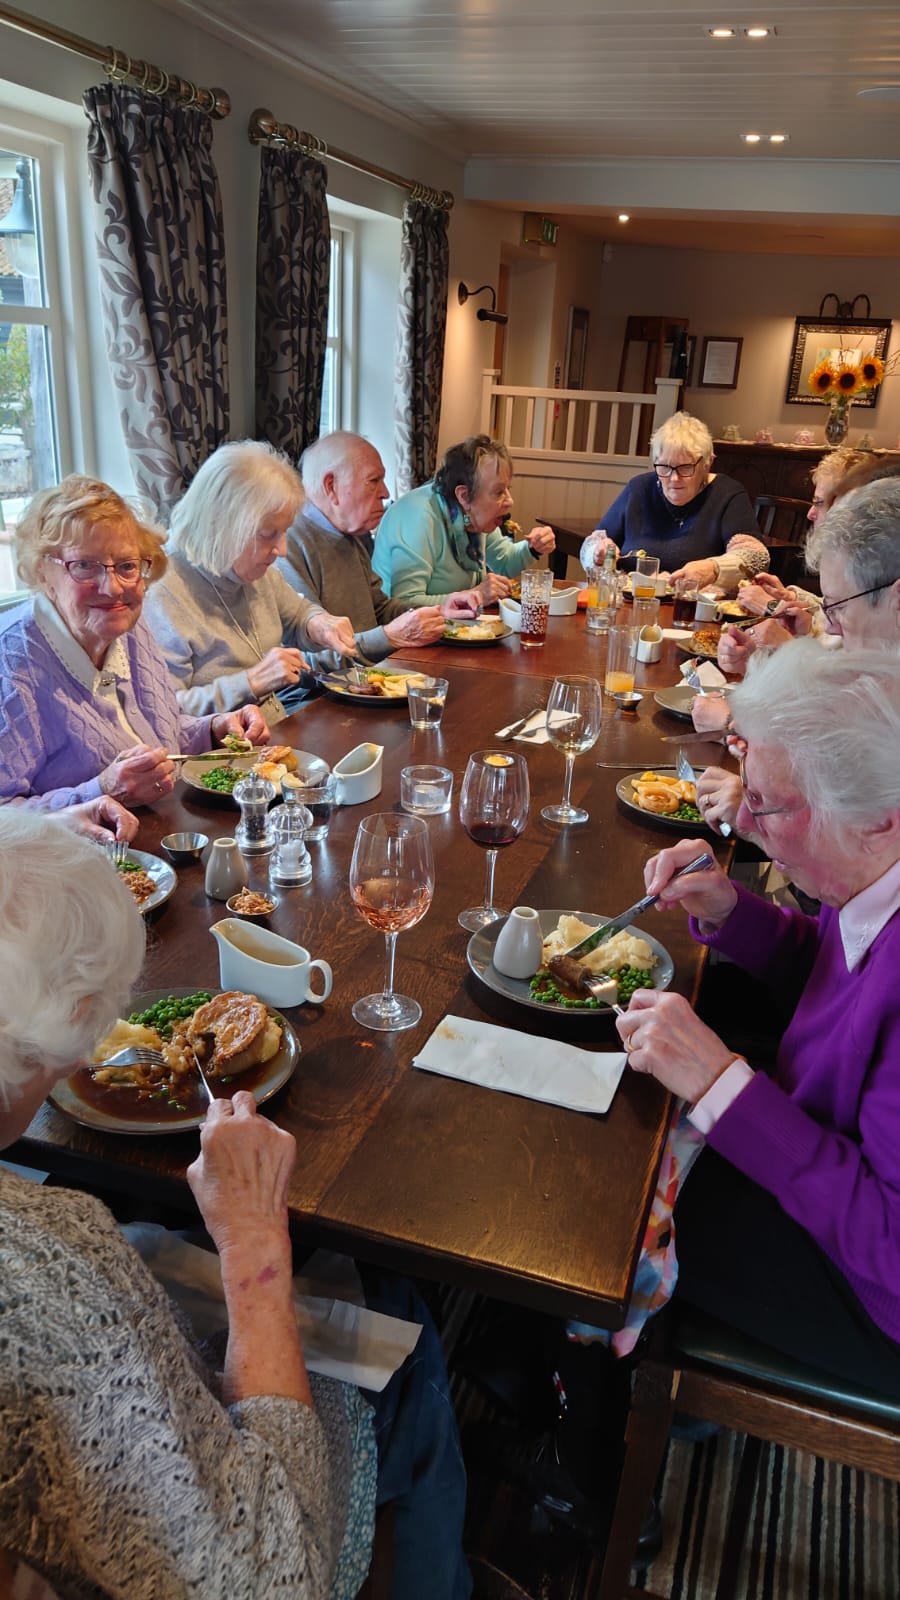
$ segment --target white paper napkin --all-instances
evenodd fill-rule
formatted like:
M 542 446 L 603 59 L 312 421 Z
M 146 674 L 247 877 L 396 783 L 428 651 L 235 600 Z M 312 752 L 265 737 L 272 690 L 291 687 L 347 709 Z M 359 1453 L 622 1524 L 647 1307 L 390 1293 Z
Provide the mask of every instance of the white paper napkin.
M 671 639 L 680 642 L 686 642 L 692 635 L 693 629 L 665 628 L 661 630 L 664 639 Z
M 528 721 L 513 739 L 519 739 L 525 736 L 523 741 L 531 745 L 547 744 L 548 740 L 546 724 L 546 713 L 545 709 L 539 709 L 530 717 Z M 571 714 L 563 711 L 553 711 L 552 716 L 553 727 L 557 727 L 562 725 L 571 718 Z M 508 728 L 515 725 L 517 719 L 513 718 L 511 723 L 497 731 L 497 736 L 505 734 Z
M 361 1302 L 361 1286 L 351 1260 L 320 1251 L 306 1265 L 318 1276 L 294 1278 L 294 1302 L 308 1369 L 379 1393 L 416 1344 L 422 1326 L 367 1309 Z M 201 1339 L 209 1338 L 227 1327 L 227 1317 L 218 1256 L 155 1224 L 136 1223 L 121 1229 L 171 1298 L 179 1304 Z
M 532 1035 L 450 1015 L 442 1020 L 413 1062 L 415 1067 L 489 1088 L 585 1112 L 602 1113 L 608 1109 L 625 1066 L 625 1052 L 592 1052 L 550 1039 L 535 1040 Z
M 703 688 L 708 690 L 723 687 L 727 681 L 724 675 L 714 662 L 704 661 L 697 666 L 697 675 Z M 690 663 L 685 663 L 680 669 L 683 678 L 690 668 Z

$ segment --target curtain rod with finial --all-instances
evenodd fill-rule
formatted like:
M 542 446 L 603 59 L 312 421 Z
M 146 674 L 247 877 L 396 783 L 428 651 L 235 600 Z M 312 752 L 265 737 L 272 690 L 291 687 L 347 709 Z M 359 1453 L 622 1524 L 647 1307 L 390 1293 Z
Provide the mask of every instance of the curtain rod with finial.
M 249 140 L 255 144 L 263 143 L 297 149 L 307 154 L 334 161 L 370 175 L 409 191 L 412 199 L 420 201 L 435 208 L 449 211 L 454 206 L 454 195 L 449 191 L 441 191 L 401 176 L 330 146 L 316 136 L 287 124 L 278 123 L 273 114 L 264 108 L 259 108 L 251 114 L 248 127 Z
M 139 87 L 148 92 L 172 97 L 182 103 L 194 106 L 214 118 L 222 119 L 231 113 L 230 96 L 222 88 L 204 88 L 142 60 L 130 58 L 126 53 L 111 46 L 102 46 L 58 26 L 32 18 L 4 4 L 0 4 L 0 22 L 13 28 L 100 63 L 111 77 L 134 79 Z

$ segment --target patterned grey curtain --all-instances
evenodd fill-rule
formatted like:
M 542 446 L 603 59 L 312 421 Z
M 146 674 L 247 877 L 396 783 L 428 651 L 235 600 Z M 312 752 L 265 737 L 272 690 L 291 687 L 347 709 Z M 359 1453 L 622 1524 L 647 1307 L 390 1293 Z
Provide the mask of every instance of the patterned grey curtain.
M 395 356 L 394 395 L 394 432 L 398 496 L 430 480 L 436 467 L 449 271 L 448 212 L 412 198 L 404 206 L 401 257 L 401 278 Z
M 87 90 L 83 104 L 89 121 L 88 164 L 96 210 L 95 225 L 107 348 L 114 383 L 121 398 L 120 416 L 136 482 L 163 518 L 183 493 L 201 464 L 229 435 L 229 399 L 225 257 L 220 193 L 211 151 L 212 127 L 208 115 L 126 85 L 112 83 Z
M 261 147 L 256 312 L 256 434 L 297 461 L 305 446 L 318 438 L 326 345 L 330 267 L 330 228 L 326 200 L 326 170 L 321 162 L 294 149 Z

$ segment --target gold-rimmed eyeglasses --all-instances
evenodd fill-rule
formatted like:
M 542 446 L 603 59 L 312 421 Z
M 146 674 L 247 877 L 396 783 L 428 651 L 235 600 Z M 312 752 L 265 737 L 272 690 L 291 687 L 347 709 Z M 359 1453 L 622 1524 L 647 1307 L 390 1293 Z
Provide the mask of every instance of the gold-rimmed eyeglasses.
M 743 802 L 748 812 L 755 819 L 780 814 L 799 813 L 808 808 L 808 802 L 771 807 L 758 807 L 751 803 L 751 792 L 748 788 L 745 775 L 745 755 L 740 755 L 739 760 L 739 776 L 743 794 Z

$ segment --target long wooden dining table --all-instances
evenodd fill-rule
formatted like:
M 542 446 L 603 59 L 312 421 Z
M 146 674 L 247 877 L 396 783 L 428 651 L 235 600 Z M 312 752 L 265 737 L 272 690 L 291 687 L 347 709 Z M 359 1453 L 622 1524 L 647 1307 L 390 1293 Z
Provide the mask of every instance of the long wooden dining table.
M 280 892 L 269 925 L 333 965 L 335 987 L 328 1001 L 287 1010 L 303 1050 L 297 1072 L 264 1109 L 296 1137 L 298 1154 L 289 1200 L 292 1227 L 300 1243 L 338 1248 L 370 1261 L 558 1314 L 577 1316 L 614 1329 L 622 1325 L 670 1114 L 670 1099 L 654 1079 L 627 1071 L 606 1115 L 587 1115 L 414 1069 L 412 1060 L 444 1015 L 453 1014 L 520 1031 L 523 1052 L 540 1052 L 542 1039 L 563 1039 L 600 1053 L 621 1048 L 611 1015 L 546 1013 L 497 995 L 469 970 L 458 911 L 481 900 L 485 855 L 469 841 L 456 815 L 459 787 L 470 752 L 493 744 L 495 731 L 546 701 L 553 676 L 567 671 L 603 676 L 606 638 L 586 632 L 582 615 L 551 618 L 545 648 L 525 651 L 514 635 L 486 648 L 445 643 L 391 659 L 391 666 L 438 672 L 450 680 L 446 710 L 439 731 L 412 731 L 405 703 L 337 700 L 324 694 L 277 727 L 276 739 L 334 762 L 365 740 L 384 746 L 382 790 L 375 801 L 337 808 L 326 840 L 310 844 L 314 876 L 305 887 Z M 600 740 L 576 762 L 572 798 L 591 812 L 587 824 L 564 829 L 541 820 L 541 807 L 562 794 L 563 758 L 553 746 L 521 742 L 499 747 L 526 752 L 532 792 L 531 820 L 524 835 L 498 858 L 496 903 L 615 914 L 642 894 L 644 863 L 678 836 L 653 819 L 628 812 L 616 798 L 616 784 L 625 771 L 672 763 L 674 749 L 660 740 L 688 727 L 653 702 L 653 688 L 676 683 L 681 657 L 667 640 L 659 665 L 637 667 L 644 696 L 636 715 L 619 712 L 608 698 Z M 355 914 L 348 893 L 348 867 L 359 820 L 373 811 L 398 811 L 401 767 L 424 762 L 445 765 L 455 773 L 452 811 L 428 820 L 437 872 L 433 903 L 423 922 L 398 940 L 396 987 L 422 1003 L 422 1022 L 404 1033 L 372 1033 L 354 1023 L 350 1008 L 357 997 L 382 987 L 384 940 Z M 80 1125 L 47 1102 L 10 1155 L 68 1180 L 193 1212 L 185 1171 L 198 1149 L 197 1132 L 152 1136 L 102 1132 Z M 218 984 L 218 947 L 208 928 L 228 912 L 205 894 L 203 865 L 180 867 L 173 897 L 150 916 L 142 990 Z M 159 839 L 174 829 L 199 829 L 212 838 L 233 833 L 237 815 L 233 804 L 177 785 L 173 794 L 142 814 L 137 848 L 159 855 Z M 680 912 L 649 913 L 646 926 L 674 958 L 674 988 L 695 1002 L 704 959 Z M 251 886 L 265 886 L 265 861 L 256 858 L 247 872 Z M 722 757 L 717 747 L 700 747 L 697 761 Z

